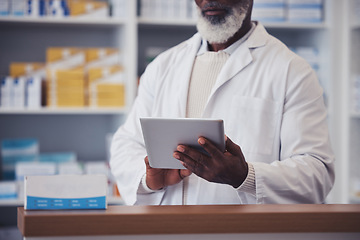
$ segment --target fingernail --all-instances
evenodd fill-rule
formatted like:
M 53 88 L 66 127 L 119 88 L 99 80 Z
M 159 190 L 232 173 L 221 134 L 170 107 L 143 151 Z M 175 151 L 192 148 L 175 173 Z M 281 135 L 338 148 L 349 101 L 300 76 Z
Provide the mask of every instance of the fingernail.
M 203 138 L 199 138 L 198 142 L 200 143 L 198 144 L 204 145 L 205 144 L 205 140 Z
M 185 150 L 182 146 L 178 146 L 177 149 L 179 152 L 184 152 Z
M 174 153 L 173 156 L 175 158 L 179 160 L 180 160 L 180 156 L 176 153 Z

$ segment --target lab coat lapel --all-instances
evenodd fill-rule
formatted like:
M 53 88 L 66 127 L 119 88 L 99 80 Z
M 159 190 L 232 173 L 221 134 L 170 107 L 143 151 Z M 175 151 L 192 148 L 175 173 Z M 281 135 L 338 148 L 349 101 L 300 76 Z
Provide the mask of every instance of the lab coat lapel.
M 188 93 L 188 88 L 191 76 L 192 70 L 196 55 L 199 49 L 201 42 L 201 37 L 199 34 L 195 34 L 193 38 L 192 39 L 191 38 L 189 43 L 191 46 L 189 50 L 185 52 L 183 56 L 178 56 L 182 58 L 181 63 L 181 64 L 178 68 L 178 73 L 176 77 L 178 80 L 176 81 L 181 81 L 181 83 L 179 89 L 179 96 L 178 100 L 179 110 L 179 116 L 177 117 L 182 117 L 182 118 L 186 117 L 186 109 Z
M 212 90 L 211 96 L 218 88 L 231 79 L 248 65 L 252 62 L 253 59 L 251 54 L 250 51 L 246 45 L 242 45 L 231 55 L 220 72 L 216 82 Z
M 259 23 L 256 23 L 257 25 L 253 32 L 245 42 L 238 47 L 235 51 L 229 58 L 222 69 L 212 90 L 208 99 L 207 106 L 211 99 L 216 92 L 220 87 L 239 73 L 250 64 L 253 60 L 252 53 L 251 55 L 251 50 L 265 45 L 268 39 L 269 35 L 266 31 L 263 25 Z M 207 116 L 206 106 L 203 117 Z

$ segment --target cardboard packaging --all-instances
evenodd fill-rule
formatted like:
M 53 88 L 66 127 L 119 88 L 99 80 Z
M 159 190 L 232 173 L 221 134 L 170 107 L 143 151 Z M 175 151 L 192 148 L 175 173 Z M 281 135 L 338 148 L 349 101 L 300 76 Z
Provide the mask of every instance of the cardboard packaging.
M 0 184 L 0 199 L 16 199 L 18 195 L 17 192 L 18 191 L 16 182 L 14 181 L 1 181 Z
M 71 17 L 82 18 L 105 18 L 109 17 L 109 8 L 108 3 L 100 1 L 86 0 L 73 0 L 69 1 L 69 7 L 70 15 Z
M 24 208 L 28 210 L 38 210 L 61 209 L 107 209 L 107 203 L 106 197 L 107 193 L 107 177 L 104 175 L 57 175 L 53 176 L 29 176 L 25 177 L 25 195 Z
M 125 105 L 125 89 L 123 68 L 117 64 L 117 66 L 105 67 L 89 68 L 89 100 L 90 106 L 95 107 L 121 107 Z
M 83 68 L 82 68 L 85 64 L 85 51 L 81 49 L 77 48 L 48 48 L 47 51 L 47 106 L 54 107 L 64 107 L 75 106 L 80 107 L 85 106 L 85 100 L 83 95 L 74 97 L 75 93 L 74 92 L 69 96 L 64 96 L 64 92 L 66 88 L 70 86 L 75 88 L 71 90 L 85 91 L 83 89 L 79 90 L 81 88 L 80 85 L 85 85 L 85 74 Z
M 46 74 L 46 68 L 44 63 L 36 62 L 12 62 L 10 65 L 10 76 L 13 77 L 22 77 L 20 76 L 36 77 L 45 78 Z
M 8 16 L 10 11 L 10 0 L 4 0 L 0 1 L 0 16 Z
M 86 68 L 88 69 L 94 67 L 102 67 L 107 66 L 118 65 L 121 63 L 120 54 L 119 50 L 115 48 L 90 48 L 86 49 Z

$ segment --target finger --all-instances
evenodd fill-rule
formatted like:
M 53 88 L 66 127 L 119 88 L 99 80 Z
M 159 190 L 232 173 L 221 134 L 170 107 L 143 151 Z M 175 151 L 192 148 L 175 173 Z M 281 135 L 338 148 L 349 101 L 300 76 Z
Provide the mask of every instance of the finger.
M 206 167 L 204 165 L 200 164 L 201 163 L 197 160 L 192 159 L 192 158 L 185 154 L 179 152 L 175 152 L 174 155 L 174 157 L 181 161 L 184 167 L 191 172 L 192 172 L 198 175 L 200 173 L 204 171 L 202 170 Z M 185 174 L 189 174 L 189 172 L 185 172 Z M 200 161 L 202 161 L 201 159 Z
M 240 147 L 236 144 L 232 142 L 232 140 L 228 137 L 226 135 L 226 143 L 225 141 L 226 146 L 226 150 L 233 155 L 237 156 L 241 155 L 241 151 Z
M 178 160 L 182 159 L 182 156 L 180 154 L 177 158 L 176 153 L 178 153 L 184 155 L 184 157 L 188 157 L 188 158 L 201 164 L 206 164 L 206 155 L 199 151 L 194 148 L 182 145 L 178 145 L 177 150 L 179 151 L 177 152 L 175 152 L 175 158 L 180 159 Z
M 198 142 L 212 157 L 217 158 L 222 156 L 223 154 L 223 152 L 219 150 L 219 148 L 209 140 L 203 137 L 200 137 L 198 140 Z

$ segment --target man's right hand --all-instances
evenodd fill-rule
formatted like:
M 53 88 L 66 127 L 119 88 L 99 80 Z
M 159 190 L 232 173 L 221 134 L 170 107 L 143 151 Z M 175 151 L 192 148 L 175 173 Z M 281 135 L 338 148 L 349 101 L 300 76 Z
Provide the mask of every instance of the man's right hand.
M 192 171 L 185 169 L 164 169 L 154 168 L 150 167 L 148 158 L 146 155 L 145 159 L 146 169 L 146 183 L 149 188 L 153 190 L 159 190 L 168 186 L 176 184 L 183 180 L 187 176 L 191 175 Z

